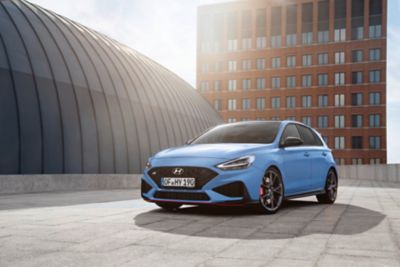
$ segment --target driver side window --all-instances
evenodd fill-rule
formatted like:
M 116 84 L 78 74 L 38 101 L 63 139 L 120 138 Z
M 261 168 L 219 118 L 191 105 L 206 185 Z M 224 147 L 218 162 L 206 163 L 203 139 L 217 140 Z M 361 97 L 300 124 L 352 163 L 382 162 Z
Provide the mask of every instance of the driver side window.
M 282 135 L 280 142 L 282 144 L 284 143 L 287 137 L 294 137 L 301 138 L 297 128 L 294 124 L 290 124 L 288 125 L 287 125 Z

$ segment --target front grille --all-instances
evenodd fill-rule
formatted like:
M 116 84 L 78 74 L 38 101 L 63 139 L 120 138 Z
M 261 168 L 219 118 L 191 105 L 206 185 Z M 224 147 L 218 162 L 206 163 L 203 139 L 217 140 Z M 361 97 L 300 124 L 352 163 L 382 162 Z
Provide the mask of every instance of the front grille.
M 159 187 L 162 188 L 164 187 L 161 184 L 161 177 L 192 177 L 196 180 L 194 188 L 187 188 L 192 190 L 195 189 L 200 189 L 207 183 L 219 174 L 207 168 L 195 167 L 155 167 L 148 171 L 148 174 Z M 180 175 L 176 175 L 172 172 L 177 168 L 182 168 L 184 172 Z M 168 189 L 172 189 L 170 186 Z M 179 189 L 184 189 L 183 187 Z
M 151 189 L 152 188 L 147 182 L 142 179 L 141 182 L 141 191 L 142 195 L 144 193 L 148 193 Z
M 220 194 L 230 197 L 244 197 L 244 186 L 242 182 L 236 182 L 232 183 L 217 187 L 212 190 Z
M 208 195 L 204 193 L 180 192 L 171 192 L 161 191 L 157 191 L 154 196 L 155 198 L 164 199 L 179 200 L 198 201 L 208 201 L 209 199 Z

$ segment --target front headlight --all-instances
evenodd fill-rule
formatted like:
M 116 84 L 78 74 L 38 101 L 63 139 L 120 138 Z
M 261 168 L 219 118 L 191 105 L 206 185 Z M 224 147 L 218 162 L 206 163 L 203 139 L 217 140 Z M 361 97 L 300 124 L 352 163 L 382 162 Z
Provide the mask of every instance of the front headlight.
M 146 164 L 145 169 L 151 169 L 152 166 L 150 162 L 150 159 L 149 159 Z
M 235 159 L 222 163 L 216 166 L 218 168 L 222 170 L 236 170 L 245 169 L 251 166 L 252 164 L 255 160 L 255 156 L 253 155 L 247 155 L 249 156 L 245 156 Z

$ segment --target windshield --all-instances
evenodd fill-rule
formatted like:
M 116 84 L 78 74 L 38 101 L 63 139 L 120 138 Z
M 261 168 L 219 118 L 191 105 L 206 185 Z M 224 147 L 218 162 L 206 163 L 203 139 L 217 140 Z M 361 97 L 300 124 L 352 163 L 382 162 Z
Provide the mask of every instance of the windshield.
M 239 123 L 229 124 L 218 126 L 206 132 L 193 141 L 191 144 L 203 144 L 226 143 L 257 143 L 268 144 L 274 141 L 280 126 L 280 122 L 251 122 L 247 123 Z

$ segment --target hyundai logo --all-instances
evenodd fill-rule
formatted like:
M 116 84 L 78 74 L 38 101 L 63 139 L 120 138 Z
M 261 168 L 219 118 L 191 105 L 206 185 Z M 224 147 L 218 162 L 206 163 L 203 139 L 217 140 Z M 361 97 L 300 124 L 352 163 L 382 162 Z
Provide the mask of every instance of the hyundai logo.
M 185 171 L 181 168 L 175 168 L 175 170 L 174 168 L 172 172 L 174 175 L 178 175 L 178 176 L 183 174 L 184 172 Z

